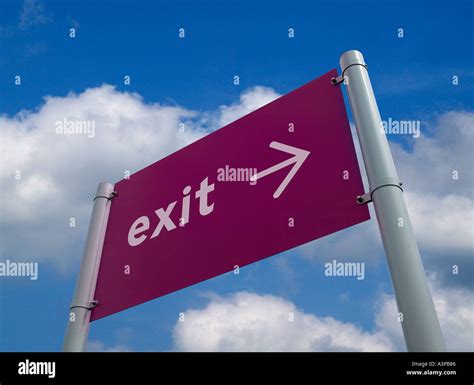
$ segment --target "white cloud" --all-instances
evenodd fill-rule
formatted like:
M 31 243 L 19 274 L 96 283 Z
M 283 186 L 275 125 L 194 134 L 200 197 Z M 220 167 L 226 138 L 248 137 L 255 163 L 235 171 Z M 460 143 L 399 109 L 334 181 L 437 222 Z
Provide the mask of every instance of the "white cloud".
M 246 90 L 241 94 L 239 102 L 233 104 L 229 106 L 220 106 L 219 111 L 218 126 L 221 127 L 236 120 L 241 117 L 276 99 L 280 96 L 271 88 L 256 86 Z
M 365 331 L 355 325 L 306 313 L 290 302 L 274 296 L 264 296 L 243 292 L 230 297 L 214 300 L 203 309 L 186 311 L 186 321 L 177 323 L 174 330 L 174 343 L 177 350 L 238 351 L 243 350 L 258 351 L 359 350 L 363 351 L 384 350 L 404 351 L 405 347 L 394 296 L 385 294 L 380 295 L 375 309 L 373 330 Z M 433 256 L 446 259 L 456 255 L 464 255 L 464 262 L 472 264 L 474 205 L 472 195 L 472 154 L 474 114 L 466 112 L 450 112 L 440 116 L 435 126 L 431 128 L 431 136 L 425 135 L 415 141 L 411 152 L 396 144 L 390 143 L 400 176 L 405 185 L 407 202 L 421 252 L 431 263 Z M 430 279 L 435 305 L 448 349 L 452 351 L 474 351 L 474 295 L 470 289 L 442 286 L 438 280 Z M 382 255 L 382 247 L 375 219 L 303 246 L 300 250 L 306 257 L 323 262 L 328 259 L 370 260 Z M 288 315 L 292 311 L 295 315 L 295 323 L 288 322 Z M 458 170 L 459 179 L 452 179 L 452 170 Z M 361 160 L 360 151 L 355 137 L 358 155 Z M 376 216 L 371 208 L 372 219 Z
M 293 303 L 272 295 L 260 295 L 244 292 L 240 292 L 228 298 L 223 298 L 212 301 L 203 310 L 188 310 L 185 314 L 185 322 L 178 321 L 174 329 L 174 342 L 177 350 L 188 351 L 348 351 L 386 351 L 392 348 L 390 341 L 383 334 L 365 332 L 355 325 L 338 321 L 331 317 L 320 318 L 297 309 Z M 293 313 L 294 319 L 293 323 L 288 320 Z
M 215 298 L 203 309 L 185 311 L 185 320 L 176 322 L 173 334 L 174 346 L 176 350 L 185 351 L 365 351 L 405 351 L 405 347 L 395 302 L 393 296 L 382 294 L 375 309 L 374 330 L 366 331 L 351 323 L 339 321 L 331 317 L 322 317 L 299 310 L 293 303 L 276 296 L 240 292 L 226 298 Z M 448 349 L 452 351 L 474 351 L 474 294 L 466 289 L 455 289 L 442 287 L 432 280 L 433 296 Z M 288 321 L 292 313 L 295 321 Z
M 415 232 L 420 248 L 436 255 L 446 256 L 447 253 L 456 253 L 465 254 L 472 257 L 472 253 L 474 244 L 474 201 L 471 199 L 462 195 L 450 194 L 445 196 L 437 197 L 431 194 L 411 193 L 407 191 L 406 196 L 407 204 L 412 220 Z
M 145 104 L 138 95 L 118 92 L 110 85 L 89 89 L 80 94 L 70 94 L 65 97 L 45 97 L 45 103 L 36 112 L 22 111 L 12 118 L 0 116 L 1 161 L 0 178 L 3 193 L 1 214 L 3 254 L 9 257 L 20 257 L 28 259 L 51 259 L 66 268 L 70 263 L 72 250 L 83 249 L 78 244 L 86 232 L 93 194 L 98 183 L 104 180 L 115 181 L 123 178 L 125 170 L 135 171 L 149 164 L 196 139 L 201 133 L 191 130 L 181 133 L 178 129 L 179 122 L 191 119 L 195 113 L 180 107 L 172 107 L 155 104 Z M 95 135 L 91 139 L 86 135 L 65 135 L 56 133 L 57 123 L 65 119 L 95 123 Z M 77 228 L 69 228 L 69 217 L 75 217 Z M 21 180 L 14 179 L 17 171 L 21 173 Z
M 413 151 L 407 151 L 399 145 L 392 142 L 391 145 L 397 165 L 399 175 L 408 189 L 426 193 L 428 192 L 437 196 L 442 196 L 450 194 L 457 194 L 471 197 L 474 180 L 472 153 L 474 145 L 474 113 L 465 111 L 450 111 L 440 115 L 434 124 L 426 124 L 421 136 L 413 142 Z M 454 169 L 458 171 L 459 176 L 457 180 L 452 178 Z
M 421 137 L 413 141 L 412 150 L 407 150 L 397 143 L 390 142 L 390 144 L 399 176 L 405 187 L 405 196 L 419 247 L 427 265 L 455 254 L 466 264 L 472 264 L 472 253 L 474 249 L 474 202 L 471 189 L 474 185 L 472 151 L 474 144 L 474 113 L 452 111 L 440 115 L 435 124 L 428 127 L 429 135 L 425 132 Z M 371 207 L 371 216 L 372 220 L 308 244 L 300 249 L 302 254 L 307 258 L 323 262 L 331 258 L 373 261 L 383 256 L 383 252 L 374 212 Z M 356 136 L 354 137 L 360 166 L 364 171 Z M 458 172 L 459 179 L 453 179 L 453 170 Z
M 44 24 L 50 21 L 50 17 L 46 14 L 44 5 L 41 1 L 37 0 L 24 0 L 22 10 L 20 15 L 19 24 L 20 29 L 24 30 L 32 26 Z
M 243 92 L 242 105 L 221 106 L 219 112 L 199 113 L 181 107 L 145 103 L 138 94 L 118 91 L 110 85 L 103 85 L 77 94 L 71 93 L 64 97 L 45 96 L 44 104 L 34 111 L 21 111 L 15 117 L 0 116 L 0 184 L 2 191 L 2 202 L 0 215 L 2 252 L 3 257 L 31 260 L 49 261 L 66 271 L 81 253 L 89 219 L 92 198 L 98 183 L 102 181 L 116 181 L 122 179 L 126 170 L 134 172 L 185 146 L 203 135 L 211 129 L 218 128 L 220 122 L 236 118 L 268 102 L 274 94 L 271 90 L 259 87 Z M 90 135 L 67 135 L 55 133 L 58 123 L 65 120 L 94 123 L 95 132 L 90 131 Z M 71 216 L 76 219 L 76 228 L 68 227 Z M 179 130 L 179 123 L 185 123 L 184 133 Z M 21 179 L 15 180 L 16 171 L 21 172 Z M 212 125 L 205 121 L 212 114 Z
M 463 288 L 451 288 L 441 285 L 437 279 L 431 276 L 430 283 L 433 299 L 447 347 L 448 351 L 474 351 L 474 293 L 470 290 Z M 379 307 L 376 313 L 375 320 L 376 327 L 389 337 L 398 350 L 404 350 L 404 345 L 402 331 L 397 319 L 397 310 L 395 300 L 393 296 L 383 295 L 379 303 Z
M 438 315 L 448 350 L 453 351 L 474 351 L 474 297 L 472 291 L 461 288 L 443 288 L 435 285 L 433 288 L 433 296 Z
M 98 340 L 92 340 L 88 341 L 86 346 L 85 351 L 90 352 L 131 352 L 132 350 L 131 348 L 126 345 L 121 344 L 110 346 L 108 346 L 102 342 Z
M 427 129 L 432 132 L 423 135 L 414 142 L 412 151 L 406 151 L 400 145 L 392 144 L 392 149 L 397 166 L 399 175 L 406 188 L 406 199 L 419 245 L 422 250 L 436 256 L 456 253 L 464 255 L 469 259 L 474 249 L 474 202 L 472 192 L 474 181 L 472 150 L 474 146 L 474 113 L 452 111 L 440 115 L 435 125 Z M 457 179 L 452 177 L 457 174 Z
M 90 199 L 98 182 L 105 180 L 113 181 L 121 179 L 125 170 L 135 171 L 192 142 L 210 130 L 220 127 L 279 97 L 271 88 L 254 87 L 243 92 L 239 101 L 228 106 L 220 106 L 218 111 L 198 113 L 181 107 L 145 103 L 138 94 L 119 92 L 107 84 L 63 97 L 46 97 L 43 105 L 37 111 L 22 111 L 12 118 L 0 116 L 1 163 L 0 178 L 3 193 L 1 214 L 3 252 L 8 258 L 18 256 L 29 259 L 50 259 L 65 268 L 77 257 L 65 256 L 75 249 L 81 249 L 90 210 Z M 407 189 L 406 196 L 422 254 L 441 255 L 454 252 L 469 256 L 472 251 L 473 205 L 471 193 L 473 182 L 470 155 L 473 139 L 474 114 L 465 112 L 450 112 L 440 116 L 431 137 L 424 135 L 415 141 L 412 151 L 406 151 L 401 146 L 391 143 L 400 176 Z M 372 220 L 329 236 L 301 248 L 302 255 L 322 261 L 335 258 L 344 259 L 376 260 L 383 254 L 376 221 Z M 95 122 L 95 138 L 89 138 L 85 135 L 59 135 L 55 133 L 56 122 L 64 119 Z M 76 218 L 77 228 L 69 228 L 69 217 Z M 459 170 L 459 180 L 452 180 L 452 170 Z M 185 123 L 185 133 L 178 131 L 179 122 Z M 21 171 L 21 180 L 14 180 L 15 170 Z M 360 150 L 355 136 L 356 148 L 360 159 Z
M 105 85 L 63 97 L 46 97 L 44 104 L 34 111 L 22 111 L 13 117 L 0 116 L 0 179 L 2 202 L 0 214 L 2 258 L 48 261 L 66 270 L 82 253 L 91 207 L 91 200 L 98 182 L 105 180 L 113 181 L 121 179 L 125 170 L 135 171 L 192 142 L 206 133 L 205 129 L 213 129 L 230 122 L 275 99 L 279 95 L 269 88 L 256 87 L 243 93 L 238 103 L 220 107 L 218 111 L 198 113 L 182 107 L 145 103 L 138 94 L 119 92 L 112 86 Z M 390 297 L 382 298 L 375 319 L 375 330 L 365 331 L 354 325 L 306 313 L 279 297 L 242 293 L 231 298 L 211 302 L 205 310 L 188 310 L 185 322 L 175 325 L 175 344 L 181 350 L 358 350 L 382 350 L 403 349 L 399 325 L 394 317 L 394 300 Z M 419 138 L 410 152 L 397 145 L 392 146 L 399 173 L 407 189 L 406 196 L 421 249 L 449 256 L 452 251 L 468 256 L 472 246 L 470 233 L 473 217 L 471 151 L 474 113 L 451 112 L 441 115 L 431 137 Z M 311 243 L 302 251 L 312 258 L 360 259 L 376 257 L 383 252 L 374 220 Z M 465 330 L 472 330 L 472 293 L 459 289 L 441 289 L 434 286 L 435 299 L 446 339 L 453 350 L 473 349 L 465 335 Z M 95 136 L 91 139 L 84 135 L 59 135 L 55 133 L 56 121 L 68 120 L 95 121 Z M 295 323 L 287 322 L 288 312 L 295 312 Z M 77 228 L 69 228 L 69 217 L 76 218 Z M 460 179 L 453 181 L 451 172 L 459 170 Z M 185 133 L 178 130 L 179 122 L 185 122 Z M 15 180 L 15 170 L 21 171 L 21 180 Z M 99 346 L 101 350 L 124 348 Z

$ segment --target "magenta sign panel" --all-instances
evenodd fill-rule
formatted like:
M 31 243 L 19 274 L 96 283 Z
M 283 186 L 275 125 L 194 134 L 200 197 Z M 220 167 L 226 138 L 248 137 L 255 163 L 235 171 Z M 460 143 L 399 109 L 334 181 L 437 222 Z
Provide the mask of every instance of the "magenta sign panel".
M 368 207 L 356 203 L 356 197 L 364 192 L 340 86 L 331 85 L 331 78 L 337 76 L 337 70 L 328 73 L 253 112 L 115 184 L 118 195 L 112 202 L 105 238 L 95 295 L 99 305 L 91 311 L 93 321 L 122 310 L 249 264 L 369 219 Z

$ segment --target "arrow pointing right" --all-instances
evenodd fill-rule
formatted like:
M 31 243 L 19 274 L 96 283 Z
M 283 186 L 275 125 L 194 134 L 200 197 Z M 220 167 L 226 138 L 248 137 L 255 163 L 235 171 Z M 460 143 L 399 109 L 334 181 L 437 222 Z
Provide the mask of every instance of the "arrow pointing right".
M 258 173 L 250 177 L 250 182 L 254 182 L 281 169 L 290 165 L 294 163 L 292 168 L 275 192 L 273 196 L 276 200 L 280 196 L 294 176 L 306 159 L 310 152 L 298 148 L 274 141 L 268 146 L 275 149 L 294 155 L 294 156 L 280 163 Z

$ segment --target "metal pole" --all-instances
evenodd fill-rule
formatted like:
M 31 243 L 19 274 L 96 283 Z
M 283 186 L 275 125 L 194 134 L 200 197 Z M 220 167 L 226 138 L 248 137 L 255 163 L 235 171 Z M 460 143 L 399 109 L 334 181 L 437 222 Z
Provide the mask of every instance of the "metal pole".
M 99 184 L 93 207 L 87 238 L 85 250 L 78 278 L 74 295 L 70 309 L 69 318 L 63 347 L 63 351 L 68 352 L 83 352 L 89 330 L 91 309 L 98 304 L 93 299 L 95 291 L 103 244 L 111 202 L 115 194 L 111 183 L 104 182 Z
M 373 200 L 379 228 L 387 258 L 405 340 L 408 351 L 446 351 L 439 323 L 407 210 L 401 186 L 382 125 L 381 119 L 362 54 L 358 51 L 352 50 L 344 53 L 340 59 L 342 78 L 347 85 L 348 93 L 370 187 L 370 196 L 366 195 L 357 199 L 361 204 Z

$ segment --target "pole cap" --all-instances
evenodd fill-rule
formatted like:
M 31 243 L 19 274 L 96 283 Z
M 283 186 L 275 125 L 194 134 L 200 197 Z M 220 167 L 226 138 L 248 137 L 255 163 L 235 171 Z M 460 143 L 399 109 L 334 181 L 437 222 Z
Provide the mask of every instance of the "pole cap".
M 340 66 L 343 72 L 347 68 L 351 65 L 356 64 L 366 65 L 363 56 L 361 52 L 356 50 L 349 50 L 342 54 L 340 58 Z

